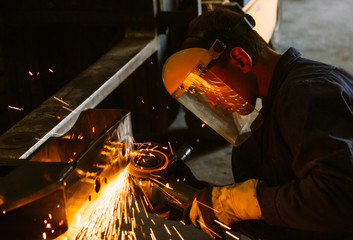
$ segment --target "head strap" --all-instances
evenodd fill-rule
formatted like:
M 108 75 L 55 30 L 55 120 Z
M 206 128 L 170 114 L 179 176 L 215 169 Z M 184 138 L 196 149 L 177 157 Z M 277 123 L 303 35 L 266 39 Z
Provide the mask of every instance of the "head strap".
M 210 45 L 217 39 L 218 39 L 227 44 L 228 43 L 234 38 L 238 38 L 243 35 L 252 30 L 256 24 L 254 19 L 250 15 L 246 14 L 244 14 L 243 18 L 235 25 L 230 27 L 227 29 L 223 31 L 211 32 L 207 31 L 203 31 L 197 30 L 190 33 L 187 37 L 188 38 L 196 38 L 201 40 L 207 43 L 210 43 Z

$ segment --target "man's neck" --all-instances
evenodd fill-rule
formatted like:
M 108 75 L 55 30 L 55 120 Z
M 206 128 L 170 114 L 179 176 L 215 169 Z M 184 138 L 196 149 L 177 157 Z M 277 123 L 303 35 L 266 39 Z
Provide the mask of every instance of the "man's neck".
M 282 55 L 270 49 L 265 56 L 264 56 L 259 59 L 258 59 L 257 63 L 252 69 L 253 72 L 257 78 L 258 85 L 258 89 L 259 97 L 262 97 L 267 96 L 270 84 L 273 74 L 275 68 L 279 59 Z

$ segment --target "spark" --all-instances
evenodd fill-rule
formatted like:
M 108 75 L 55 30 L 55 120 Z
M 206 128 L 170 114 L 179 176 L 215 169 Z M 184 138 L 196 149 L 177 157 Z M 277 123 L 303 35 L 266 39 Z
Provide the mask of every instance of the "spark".
M 54 71 L 53 70 L 49 68 L 48 70 L 53 73 Z
M 166 225 L 165 223 L 164 226 L 169 235 L 171 235 L 171 233 L 167 226 Z
M 58 101 L 68 106 L 70 106 L 70 104 L 66 103 L 68 102 L 66 102 L 62 100 L 64 99 L 60 98 L 54 96 L 53 98 Z
M 61 107 L 72 112 L 77 113 L 75 111 L 71 110 L 71 109 L 64 106 Z
M 76 236 L 75 239 L 114 239 L 121 234 L 124 234 L 130 238 L 129 236 L 134 235 L 129 231 L 124 233 L 121 229 L 121 225 L 124 217 L 126 225 L 128 217 L 127 214 L 126 199 L 130 191 L 129 187 L 127 167 L 119 174 L 119 176 L 109 183 L 101 194 L 99 199 L 96 200 L 97 207 L 96 207 L 94 212 L 91 214 L 81 230 Z M 134 220 L 130 222 L 133 226 Z
M 91 201 L 87 200 L 83 207 L 76 214 L 72 219 L 73 224 L 65 235 L 70 237 L 67 239 L 78 240 L 119 240 L 137 240 L 137 236 L 135 232 L 138 230 L 145 238 L 149 237 L 153 240 L 157 240 L 156 230 L 153 228 L 156 223 L 149 215 L 147 210 L 153 210 L 153 206 L 144 189 L 136 182 L 132 182 L 128 172 L 128 166 L 122 172 L 113 179 L 109 179 L 109 184 L 105 185 L 96 196 L 92 195 Z M 170 187 L 168 183 L 164 184 L 152 177 L 149 179 L 155 183 L 160 190 L 164 194 L 169 198 L 173 199 L 178 206 L 182 203 L 170 193 Z M 155 146 L 150 143 L 146 143 L 138 144 L 134 142 L 134 145 L 142 148 L 146 146 L 146 150 L 153 150 Z M 148 227 L 142 218 L 149 219 L 153 223 L 152 228 Z M 142 195 L 137 200 L 135 188 L 140 188 Z M 185 240 L 174 225 L 173 228 L 181 240 Z M 165 223 L 164 227 L 170 236 L 173 235 Z M 88 211 L 84 206 L 91 208 L 93 212 Z M 139 149 L 132 152 L 139 155 Z M 74 220 L 79 220 L 76 226 Z M 133 188 L 131 184 L 136 184 Z M 169 142 L 170 149 L 172 147 Z M 140 210 L 142 204 L 143 209 Z M 71 135 L 70 138 L 75 137 Z
M 21 111 L 25 109 L 21 108 L 20 108 L 8 105 L 8 108 Z
M 59 119 L 66 117 L 64 116 L 57 116 L 46 113 L 46 115 L 51 116 L 49 117 L 53 117 Z
M 174 225 L 172 226 L 173 228 L 180 238 L 180 239 L 184 240 L 184 239 L 180 233 L 179 232 Z
M 154 178 L 149 178 L 153 181 L 154 181 L 159 184 L 169 189 L 173 190 L 174 189 L 170 187 L 168 183 L 164 184 L 156 179 Z
M 211 207 L 199 201 L 196 202 L 216 212 L 220 212 L 218 210 Z
M 154 240 L 156 240 L 156 238 L 152 229 L 153 228 L 150 228 L 151 234 L 151 238 Z
M 28 71 L 29 75 L 33 76 L 33 74 L 30 70 L 29 73 Z
M 201 225 L 213 234 L 220 238 L 222 238 L 222 237 L 211 229 L 201 221 L 199 220 L 197 220 L 200 225 Z
M 147 218 L 149 218 L 147 211 L 144 204 L 143 203 L 142 201 L 142 205 Z M 145 197 L 143 196 L 145 201 L 146 201 Z M 144 192 L 144 194 L 145 194 L 145 193 Z
M 171 152 L 171 153 L 173 156 L 173 152 L 172 147 L 169 141 L 168 142 Z
M 221 222 L 216 219 L 214 221 L 224 228 L 228 230 L 231 230 L 231 228 L 225 224 Z
M 138 206 L 137 201 L 134 201 L 135 203 L 136 208 L 138 213 L 140 213 L 140 210 Z
M 205 123 L 202 123 L 201 127 L 203 128 L 205 125 Z
M 182 201 L 181 203 L 180 200 L 176 198 L 176 197 L 169 193 L 165 190 L 159 186 L 157 184 L 157 186 L 161 191 L 161 192 L 167 196 L 169 198 L 174 200 L 176 204 L 181 205 L 182 205 Z
M 228 231 L 225 231 L 225 233 L 237 240 L 239 240 L 239 238 L 233 234 Z

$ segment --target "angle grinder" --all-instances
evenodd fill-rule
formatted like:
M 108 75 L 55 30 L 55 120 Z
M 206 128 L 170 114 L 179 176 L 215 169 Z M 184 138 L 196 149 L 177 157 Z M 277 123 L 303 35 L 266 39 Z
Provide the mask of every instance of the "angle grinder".
M 168 147 L 157 144 L 153 144 L 149 146 L 143 147 L 135 151 L 135 156 L 131 158 L 128 168 L 128 170 L 136 192 L 135 195 L 138 195 L 144 199 L 152 212 L 154 207 L 164 205 L 180 213 L 183 213 L 185 204 L 195 191 L 209 185 L 207 183 L 198 181 L 194 176 L 191 171 L 186 165 L 184 161 L 190 157 L 192 151 L 192 147 L 186 144 L 179 148 L 175 153 Z

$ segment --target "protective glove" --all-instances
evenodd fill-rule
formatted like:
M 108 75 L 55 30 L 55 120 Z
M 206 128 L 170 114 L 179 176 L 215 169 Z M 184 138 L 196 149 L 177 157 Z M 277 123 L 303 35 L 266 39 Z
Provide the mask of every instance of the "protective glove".
M 215 214 L 218 219 L 223 223 L 229 226 L 230 225 L 237 221 L 248 220 L 252 219 L 257 220 L 262 218 L 262 213 L 258 201 L 257 197 L 256 192 L 258 181 L 257 179 L 251 179 L 244 182 L 234 184 L 220 187 L 214 187 L 212 193 L 212 203 L 214 208 L 216 209 Z
M 223 237 L 222 232 L 222 228 L 220 222 L 228 226 L 232 225 L 234 222 L 238 221 L 254 219 L 261 219 L 262 217 L 261 210 L 256 195 L 256 189 L 258 181 L 257 179 L 251 179 L 244 182 L 220 187 L 216 187 L 216 186 L 203 189 L 195 193 L 188 202 L 188 204 L 184 212 L 184 220 L 186 224 L 192 222 L 194 226 L 200 228 L 214 239 Z

